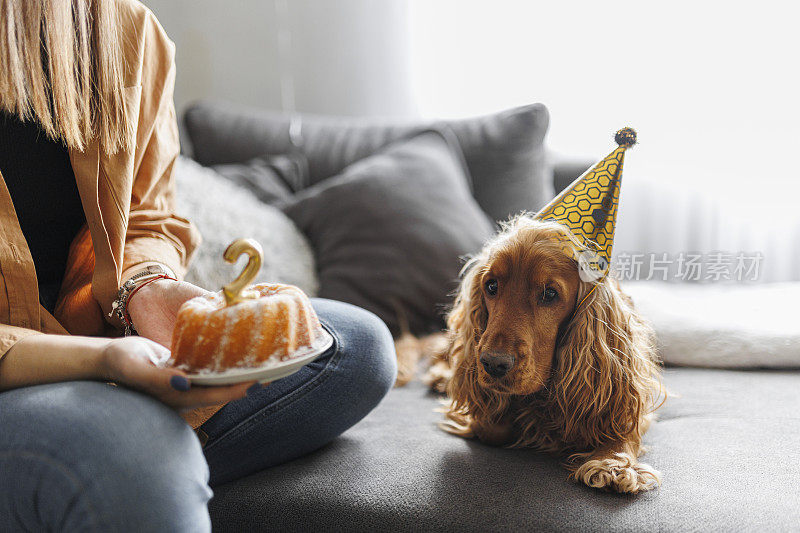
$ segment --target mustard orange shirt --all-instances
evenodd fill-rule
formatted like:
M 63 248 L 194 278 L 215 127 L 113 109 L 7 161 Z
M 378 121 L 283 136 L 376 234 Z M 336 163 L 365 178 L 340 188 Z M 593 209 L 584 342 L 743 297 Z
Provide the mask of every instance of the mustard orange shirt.
M 34 263 L 20 227 L 5 182 L 0 174 L 0 358 L 22 337 L 39 333 L 108 334 L 110 324 L 104 321 L 122 281 L 153 262 L 165 265 L 179 276 L 183 275 L 191 255 L 199 242 L 199 235 L 190 222 L 174 213 L 174 165 L 179 152 L 178 130 L 173 100 L 175 74 L 174 47 L 152 13 L 137 0 L 118 1 L 120 13 L 120 33 L 126 65 L 124 97 L 128 116 L 136 130 L 136 148 L 131 152 L 103 153 L 96 138 L 82 151 L 70 150 L 69 156 L 87 223 L 72 245 L 64 283 L 55 312 L 51 314 L 40 305 Z

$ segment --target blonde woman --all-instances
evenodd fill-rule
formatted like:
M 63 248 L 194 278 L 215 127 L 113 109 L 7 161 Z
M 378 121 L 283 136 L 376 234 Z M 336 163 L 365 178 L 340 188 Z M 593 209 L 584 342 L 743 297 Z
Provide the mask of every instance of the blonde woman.
M 184 301 L 205 291 L 179 280 L 199 239 L 191 223 L 173 213 L 173 168 L 179 149 L 172 93 L 175 73 L 174 48 L 151 12 L 136 0 L 0 0 L 0 522 L 2 530 L 141 531 L 206 531 L 211 528 L 206 505 L 213 486 L 315 450 L 354 424 L 376 405 L 392 385 L 396 372 L 392 342 L 386 328 L 374 315 L 345 304 L 321 300 L 313 301 L 322 321 L 333 333 L 336 343 L 326 354 L 294 375 L 263 388 L 249 384 L 215 388 L 194 387 L 182 372 L 158 367 L 152 362 L 165 359 L 177 309 Z M 192 411 L 193 430 L 176 412 L 223 403 L 225 407 Z M 125 326 L 139 336 L 118 336 Z M 115 317 L 113 308 L 127 310 Z

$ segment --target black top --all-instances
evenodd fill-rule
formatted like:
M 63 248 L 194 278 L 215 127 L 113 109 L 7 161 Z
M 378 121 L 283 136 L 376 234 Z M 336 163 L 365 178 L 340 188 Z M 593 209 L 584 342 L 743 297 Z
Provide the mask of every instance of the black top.
M 85 221 L 85 218 L 67 148 L 63 143 L 50 140 L 35 121 L 23 122 L 14 116 L 0 111 L 0 171 L 10 193 L 21 228 L 31 252 L 36 269 L 40 303 L 52 313 L 64 275 L 70 244 Z

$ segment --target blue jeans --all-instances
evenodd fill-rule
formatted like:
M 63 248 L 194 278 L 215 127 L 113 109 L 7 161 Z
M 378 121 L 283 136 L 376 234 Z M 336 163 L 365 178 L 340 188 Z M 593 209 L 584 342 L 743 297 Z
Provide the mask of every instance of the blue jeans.
M 388 393 L 397 373 L 392 339 L 384 324 L 372 314 L 347 304 L 318 299 L 313 302 L 323 324 L 334 334 L 335 344 L 328 352 L 298 372 L 225 406 L 201 427 L 209 438 L 203 449 L 193 431 L 173 410 L 144 394 L 95 382 L 69 382 L 18 389 L 0 394 L 0 529 L 40 531 L 210 531 L 207 503 L 212 494 L 209 484 L 223 483 L 298 457 L 321 447 L 363 418 Z

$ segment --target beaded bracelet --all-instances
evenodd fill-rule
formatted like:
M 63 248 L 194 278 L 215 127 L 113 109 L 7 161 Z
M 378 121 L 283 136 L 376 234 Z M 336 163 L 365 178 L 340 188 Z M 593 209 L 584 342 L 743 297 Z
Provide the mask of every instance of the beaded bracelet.
M 156 265 L 151 265 L 145 270 L 137 274 L 124 282 L 120 288 L 116 298 L 112 303 L 112 308 L 109 314 L 109 318 L 116 316 L 124 326 L 124 336 L 138 335 L 126 306 L 130 299 L 139 289 L 148 284 L 159 279 L 168 279 L 178 281 L 162 268 Z

